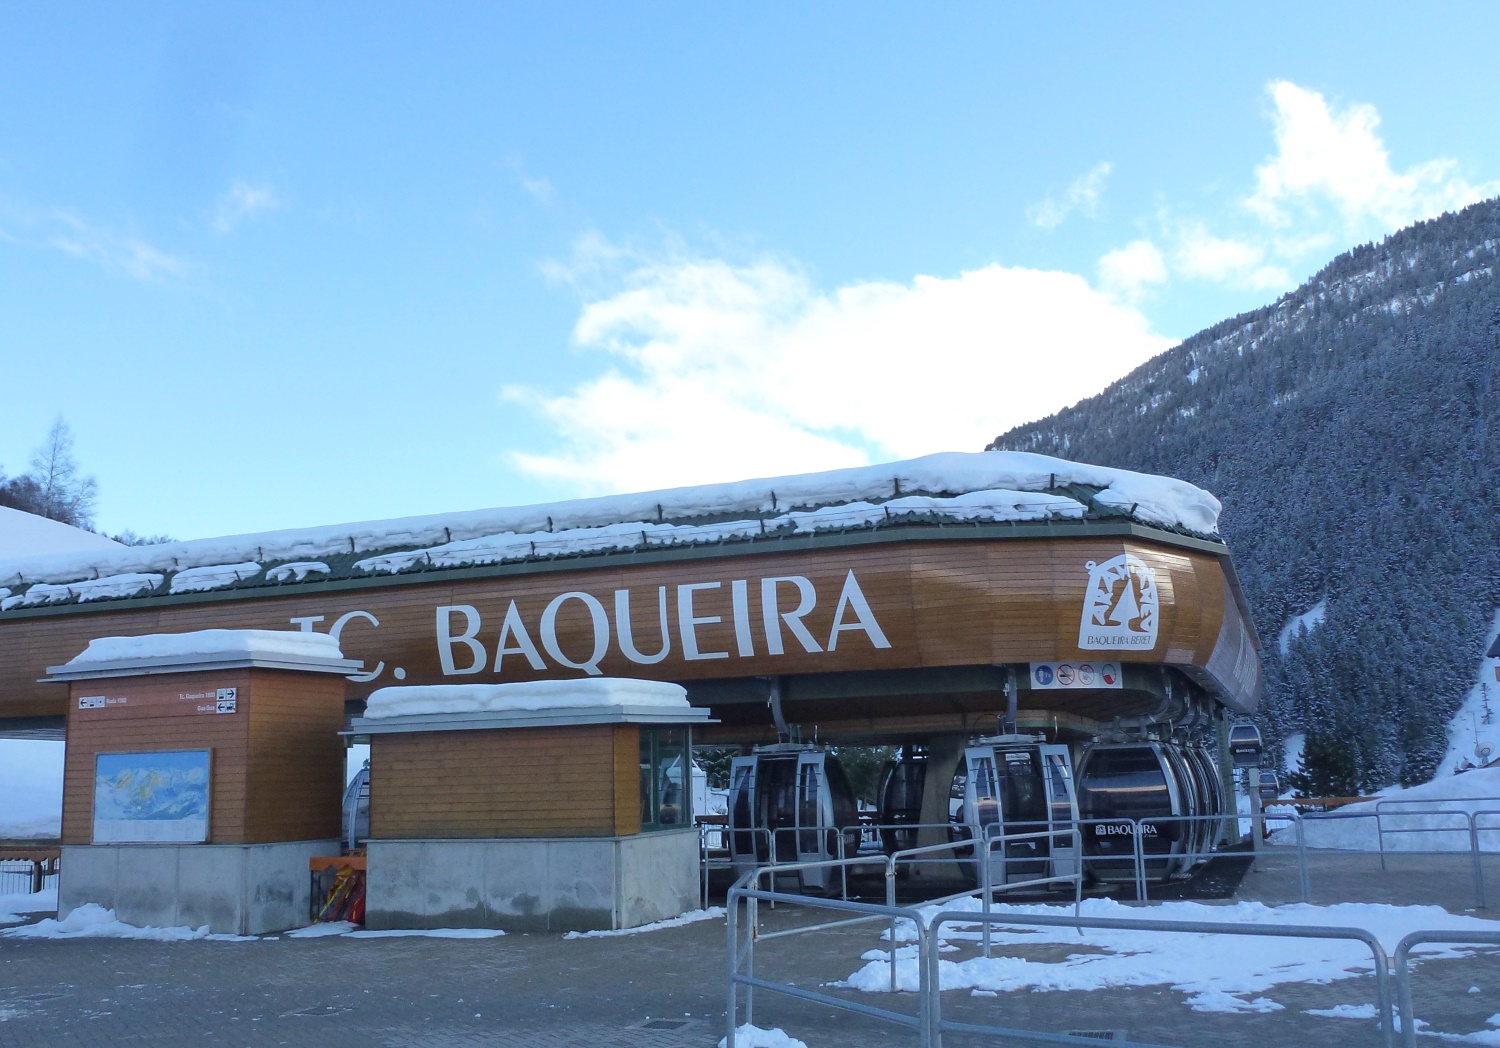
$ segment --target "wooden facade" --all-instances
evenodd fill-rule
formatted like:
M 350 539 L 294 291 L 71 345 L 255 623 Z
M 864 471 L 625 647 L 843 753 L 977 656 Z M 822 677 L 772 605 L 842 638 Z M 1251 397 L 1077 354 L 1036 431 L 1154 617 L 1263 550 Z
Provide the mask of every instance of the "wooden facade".
M 351 700 L 392 684 L 487 683 L 596 674 L 675 681 L 692 687 L 696 682 L 1107 659 L 1133 666 L 1175 666 L 1226 706 L 1252 712 L 1261 686 L 1256 642 L 1224 547 L 1131 525 L 1019 537 L 980 529 L 893 529 L 787 545 L 771 542 L 571 558 L 32 609 L 0 613 L 0 718 L 61 714 L 60 690 L 35 682 L 48 666 L 63 663 L 95 637 L 224 628 L 337 630 L 344 655 L 365 661 L 366 671 L 350 679 Z M 1080 624 L 1090 583 L 1090 566 L 1130 557 L 1154 573 L 1160 613 L 1150 646 L 1080 648 Z M 1106 720 L 1121 695 L 1048 692 L 1031 696 L 1063 714 Z M 916 692 L 894 697 L 870 716 L 922 718 L 950 707 Z M 856 597 L 866 602 L 874 631 L 859 617 Z
M 345 682 L 340 676 L 255 668 L 244 668 L 81 680 L 45 686 L 69 697 L 64 783 L 62 841 L 66 844 L 92 843 L 95 759 L 99 753 L 207 749 L 211 751 L 209 843 L 250 844 L 339 838 L 344 744 L 337 734 L 343 724 Z M 236 712 L 216 713 L 214 696 L 219 688 L 236 688 Z M 103 706 L 80 708 L 80 698 L 103 697 Z
M 382 734 L 371 737 L 371 838 L 384 840 L 424 838 L 473 839 L 537 837 L 619 836 L 640 833 L 639 730 L 635 724 L 600 725 Z

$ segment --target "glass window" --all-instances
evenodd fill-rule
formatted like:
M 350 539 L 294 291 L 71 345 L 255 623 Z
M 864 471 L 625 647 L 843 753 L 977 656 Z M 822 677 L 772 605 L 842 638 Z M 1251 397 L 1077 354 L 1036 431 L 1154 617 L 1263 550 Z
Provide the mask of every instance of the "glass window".
M 693 825 L 690 728 L 640 728 L 640 787 L 641 821 L 643 831 Z

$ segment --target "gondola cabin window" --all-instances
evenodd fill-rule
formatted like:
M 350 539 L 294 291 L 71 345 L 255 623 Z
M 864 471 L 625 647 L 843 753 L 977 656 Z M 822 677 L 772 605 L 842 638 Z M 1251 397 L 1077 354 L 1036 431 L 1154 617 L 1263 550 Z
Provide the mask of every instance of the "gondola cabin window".
M 661 728 L 642 727 L 639 732 L 640 738 L 639 748 L 641 823 L 642 831 L 685 827 L 693 824 L 690 756 L 691 752 L 690 729 L 681 727 Z

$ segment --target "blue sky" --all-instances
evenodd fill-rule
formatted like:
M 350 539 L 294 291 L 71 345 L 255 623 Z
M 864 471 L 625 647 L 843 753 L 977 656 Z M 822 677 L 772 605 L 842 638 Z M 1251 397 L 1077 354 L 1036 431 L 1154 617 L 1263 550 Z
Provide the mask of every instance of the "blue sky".
M 1117 5 L 570 5 L 6 5 L 0 46 L 0 467 L 17 474 L 58 413 L 74 427 L 79 459 L 100 480 L 100 528 L 200 536 L 461 509 L 836 466 L 980 446 L 997 432 L 1087 396 L 1177 339 L 1292 288 L 1340 251 L 1447 208 L 1500 193 L 1495 5 L 1273 4 L 1121 8 Z

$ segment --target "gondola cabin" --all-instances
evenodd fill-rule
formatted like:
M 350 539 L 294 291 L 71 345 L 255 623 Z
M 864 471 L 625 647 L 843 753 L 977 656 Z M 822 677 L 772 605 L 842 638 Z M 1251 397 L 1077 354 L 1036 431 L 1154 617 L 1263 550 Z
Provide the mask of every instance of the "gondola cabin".
M 1046 831 L 1048 835 L 992 846 L 988 851 L 992 885 L 1044 877 L 1073 875 L 1078 870 L 1079 857 L 1073 832 L 1079 813 L 1068 746 L 1043 743 L 1030 736 L 1009 735 L 980 740 L 966 749 L 952 792 L 962 800 L 955 815 L 957 838 L 977 841 Z M 981 875 L 979 848 L 972 856 L 971 875 L 978 881 Z
M 739 876 L 752 871 L 759 865 L 826 861 L 855 856 L 859 850 L 860 832 L 856 800 L 843 769 L 836 757 L 821 747 L 790 743 L 759 747 L 752 755 L 736 758 L 731 765 L 729 808 L 731 854 Z M 797 879 L 802 891 L 826 891 L 837 879 L 836 869 L 808 869 L 798 871 Z
M 877 818 L 882 849 L 886 855 L 917 846 L 918 828 L 921 818 L 925 781 L 928 769 L 928 755 L 925 747 L 910 745 L 904 747 L 899 758 L 887 767 L 882 784 Z
M 1146 880 L 1161 881 L 1184 874 L 1210 851 L 1217 836 L 1218 821 L 1200 816 L 1222 816 L 1226 807 L 1211 760 L 1199 747 L 1152 741 L 1100 743 L 1088 747 L 1078 768 L 1079 810 L 1084 822 L 1084 861 L 1087 872 L 1102 881 L 1126 882 L 1135 880 L 1133 836 L 1139 832 Z

